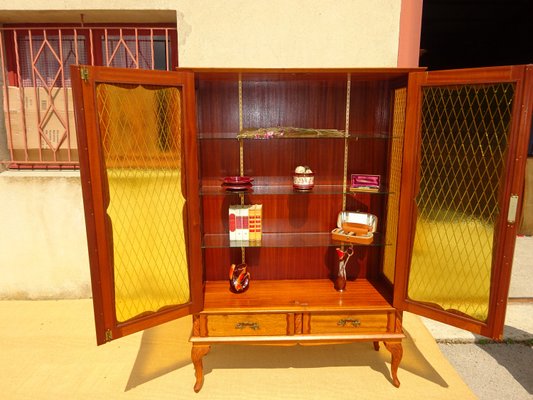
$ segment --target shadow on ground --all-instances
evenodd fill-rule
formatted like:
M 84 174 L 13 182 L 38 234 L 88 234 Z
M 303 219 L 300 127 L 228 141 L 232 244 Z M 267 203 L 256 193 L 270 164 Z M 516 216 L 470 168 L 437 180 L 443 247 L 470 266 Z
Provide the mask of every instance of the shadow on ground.
M 261 369 L 276 368 L 280 369 L 297 368 L 315 368 L 353 366 L 367 366 L 380 373 L 392 384 L 390 369 L 391 354 L 381 345 L 379 351 L 375 351 L 371 342 L 314 346 L 253 346 L 225 344 L 212 346 L 212 350 L 204 359 L 204 375 L 210 374 L 213 369 L 239 369 L 254 368 Z M 166 374 L 191 364 L 190 354 L 191 346 L 179 325 L 170 323 L 144 331 L 139 349 L 125 389 L 127 391 Z M 398 375 L 401 382 L 403 371 L 409 372 L 445 388 L 448 384 L 433 366 L 416 344 L 416 339 L 406 330 L 406 338 L 403 342 L 404 351 Z M 194 377 L 191 372 L 191 384 Z
M 497 361 L 499 365 L 505 368 L 513 377 L 529 394 L 533 394 L 533 375 L 532 371 L 533 361 L 533 339 L 521 341 L 505 341 L 501 343 L 479 341 L 476 345 Z M 505 326 L 505 337 L 521 338 L 532 337 L 530 333 L 518 329 L 510 326 Z

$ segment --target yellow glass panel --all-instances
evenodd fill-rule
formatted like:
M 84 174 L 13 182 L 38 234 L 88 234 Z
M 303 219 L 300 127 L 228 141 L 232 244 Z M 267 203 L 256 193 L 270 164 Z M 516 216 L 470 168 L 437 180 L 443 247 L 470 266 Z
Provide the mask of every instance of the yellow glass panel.
M 514 91 L 513 84 L 490 84 L 423 88 L 420 189 L 416 199 L 418 211 L 410 274 L 408 295 L 412 300 L 432 304 L 449 311 L 470 316 L 485 322 L 488 312 L 496 220 L 500 213 L 498 201 L 507 145 Z
M 163 88 L 155 86 L 99 84 L 97 88 L 97 104 L 109 190 L 110 203 L 107 212 L 111 220 L 113 240 L 115 304 L 117 321 L 123 322 L 140 315 L 157 311 L 168 306 L 183 304 L 190 300 L 187 258 L 184 228 L 185 199 L 182 192 L 181 148 L 182 144 L 181 105 L 181 92 L 179 88 Z
M 391 161 L 389 173 L 389 189 L 390 193 L 388 201 L 385 238 L 386 243 L 391 245 L 385 247 L 384 254 L 383 273 L 388 280 L 392 283 L 394 282 L 398 229 L 399 209 L 399 200 L 401 177 L 403 142 L 405 122 L 406 100 L 407 92 L 406 88 L 399 88 L 394 91 L 393 120 L 392 131 L 394 139 L 392 142 L 391 153 Z

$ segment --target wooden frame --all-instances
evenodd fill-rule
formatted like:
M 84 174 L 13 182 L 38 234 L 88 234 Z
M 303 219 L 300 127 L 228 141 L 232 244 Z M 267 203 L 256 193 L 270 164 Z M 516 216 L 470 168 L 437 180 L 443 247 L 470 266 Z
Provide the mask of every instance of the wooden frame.
M 517 226 L 506 222 L 509 204 L 508 200 L 511 193 L 522 193 L 524 174 L 523 160 L 527 137 L 524 123 L 528 117 L 521 114 L 531 115 L 531 107 L 524 109 L 523 104 L 531 101 L 523 98 L 524 85 L 526 81 L 526 68 L 521 66 L 515 67 L 499 67 L 452 71 L 439 71 L 412 74 L 408 90 L 409 94 L 406 129 L 414 133 L 406 138 L 404 157 L 404 171 L 402 183 L 401 216 L 400 225 L 410 234 L 401 236 L 399 243 L 396 274 L 395 307 L 421 315 L 489 337 L 497 339 L 502 338 L 504 320 L 511 273 L 511 263 L 514 247 Z M 456 85 L 471 85 L 501 82 L 512 82 L 516 84 L 508 147 L 506 158 L 503 185 L 499 200 L 501 209 L 500 217 L 496 225 L 495 244 L 491 285 L 489 316 L 486 323 L 453 313 L 438 310 L 426 304 L 417 303 L 408 299 L 407 290 L 412 247 L 415 229 L 416 213 L 413 200 L 418 190 L 417 172 L 419 168 L 421 87 Z
M 158 71 L 151 71 L 149 81 L 145 80 L 145 71 L 126 69 L 116 69 L 72 66 L 73 86 L 80 89 L 75 91 L 74 98 L 79 133 L 81 175 L 84 200 L 92 284 L 97 338 L 99 344 L 201 310 L 203 301 L 202 290 L 202 262 L 200 248 L 200 218 L 196 180 L 192 178 L 197 176 L 195 128 L 194 87 L 193 74 Z M 106 212 L 109 202 L 107 175 L 105 171 L 101 135 L 96 119 L 95 85 L 103 82 L 139 84 L 146 82 L 151 85 L 178 86 L 183 89 L 183 106 L 184 152 L 186 173 L 191 179 L 186 179 L 184 188 L 187 200 L 187 229 L 190 291 L 191 295 L 190 302 L 182 306 L 171 307 L 148 316 L 142 316 L 120 324 L 116 318 L 114 306 L 113 261 L 113 245 L 110 220 Z

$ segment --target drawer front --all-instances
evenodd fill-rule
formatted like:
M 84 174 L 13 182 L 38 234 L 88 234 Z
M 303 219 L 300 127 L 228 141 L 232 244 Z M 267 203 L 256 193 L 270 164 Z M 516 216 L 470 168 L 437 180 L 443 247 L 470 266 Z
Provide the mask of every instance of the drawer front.
M 226 336 L 257 336 L 284 335 L 288 334 L 288 314 L 230 314 L 228 315 L 211 315 L 207 316 L 207 336 L 215 337 Z
M 388 322 L 388 314 L 385 312 L 381 313 L 365 313 L 343 314 L 311 314 L 309 322 L 309 334 L 341 334 L 378 333 L 387 332 Z

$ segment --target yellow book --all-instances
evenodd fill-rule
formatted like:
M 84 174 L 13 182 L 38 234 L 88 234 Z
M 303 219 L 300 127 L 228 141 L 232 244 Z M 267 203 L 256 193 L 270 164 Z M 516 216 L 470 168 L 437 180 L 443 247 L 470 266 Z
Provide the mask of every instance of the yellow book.
M 261 241 L 262 237 L 262 204 L 256 204 L 255 211 L 255 228 L 254 230 L 255 236 L 254 236 L 256 241 Z

